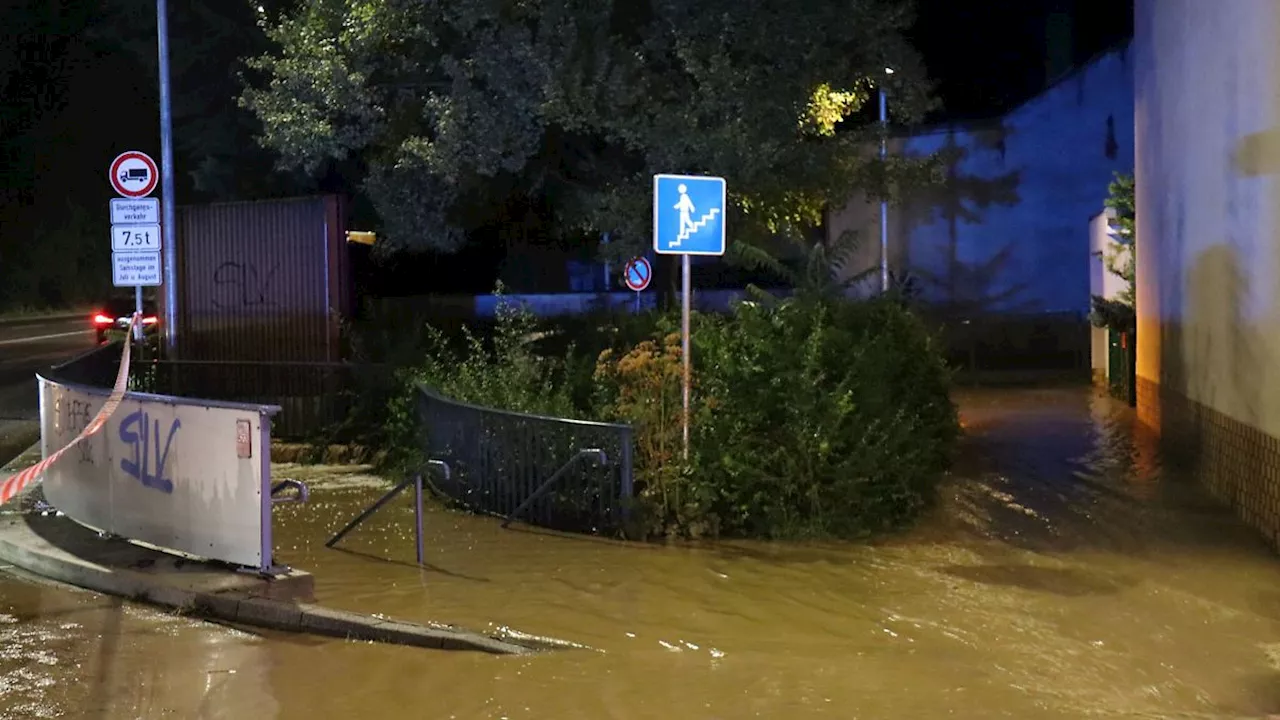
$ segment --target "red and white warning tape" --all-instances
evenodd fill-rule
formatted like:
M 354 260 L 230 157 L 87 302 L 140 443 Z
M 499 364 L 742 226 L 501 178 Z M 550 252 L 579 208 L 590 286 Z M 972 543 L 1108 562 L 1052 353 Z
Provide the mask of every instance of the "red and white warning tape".
M 117 376 L 109 398 L 92 420 L 78 435 L 63 447 L 40 462 L 7 479 L 0 487 L 0 506 L 7 503 L 37 479 L 63 455 L 85 439 L 99 432 L 121 403 L 127 390 L 132 343 L 125 341 Z M 135 314 L 130 323 L 127 333 L 131 334 L 140 317 Z

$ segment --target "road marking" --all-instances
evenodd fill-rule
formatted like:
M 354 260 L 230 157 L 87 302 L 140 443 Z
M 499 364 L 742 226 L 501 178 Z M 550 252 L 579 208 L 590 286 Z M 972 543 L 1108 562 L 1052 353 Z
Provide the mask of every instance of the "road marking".
M 26 343 L 84 335 L 93 331 L 91 330 L 78 330 L 80 331 L 53 334 L 4 340 L 0 340 L 0 346 L 12 345 Z

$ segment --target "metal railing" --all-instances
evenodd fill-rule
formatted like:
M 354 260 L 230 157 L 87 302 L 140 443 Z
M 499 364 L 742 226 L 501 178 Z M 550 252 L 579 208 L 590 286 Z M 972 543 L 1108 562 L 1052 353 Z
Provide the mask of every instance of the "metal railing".
M 633 491 L 633 430 L 627 425 L 557 418 L 493 409 L 450 400 L 422 386 L 419 393 L 420 443 L 425 457 L 446 462 L 453 470 L 430 486 L 471 511 L 504 517 L 507 525 L 516 518 L 541 526 L 577 532 L 609 533 L 620 528 Z M 273 437 L 301 437 L 343 420 L 351 410 L 353 373 L 384 370 L 333 363 L 202 361 L 157 361 L 138 368 L 137 376 L 145 375 L 144 391 L 227 401 L 267 403 L 283 408 L 272 422 Z M 119 343 L 97 349 L 61 367 L 75 381 L 96 385 L 112 379 L 120 351 Z
M 281 414 L 274 420 L 273 435 L 283 439 L 304 439 L 320 431 L 334 427 L 345 419 L 353 407 L 353 378 L 357 372 L 377 370 L 340 363 L 160 360 L 139 367 L 136 374 L 145 376 L 158 393 L 190 395 L 230 401 L 268 403 L 282 407 Z
M 50 375 L 60 380 L 76 384 L 110 388 L 114 382 L 123 350 L 123 343 L 119 340 L 100 345 L 73 358 L 50 368 Z
M 136 391 L 222 401 L 274 405 L 282 409 L 273 422 L 273 436 L 279 439 L 305 439 L 320 431 L 332 428 L 346 419 L 352 408 L 354 380 L 361 373 L 391 373 L 379 366 L 358 366 L 342 363 L 234 361 L 145 360 L 134 357 L 130 388 Z M 55 367 L 52 372 L 67 381 L 96 386 L 109 386 L 114 380 L 122 349 L 120 340 L 100 346 Z
M 404 490 L 411 485 L 414 489 L 415 534 L 416 556 L 418 565 L 423 565 L 425 556 L 424 549 L 423 514 L 424 472 L 419 472 L 395 486 L 365 510 L 349 522 L 326 542 L 325 546 L 331 548 L 365 520 Z M 437 460 L 427 462 L 427 467 L 436 467 L 440 469 L 446 481 L 451 477 L 451 470 L 448 464 Z
M 447 462 L 453 472 L 432 487 L 469 510 L 505 517 L 504 527 L 518 517 L 541 527 L 577 532 L 607 533 L 620 529 L 633 492 L 633 430 L 627 425 L 555 418 L 482 407 L 447 399 L 425 387 L 420 387 L 418 407 L 422 448 L 426 457 Z

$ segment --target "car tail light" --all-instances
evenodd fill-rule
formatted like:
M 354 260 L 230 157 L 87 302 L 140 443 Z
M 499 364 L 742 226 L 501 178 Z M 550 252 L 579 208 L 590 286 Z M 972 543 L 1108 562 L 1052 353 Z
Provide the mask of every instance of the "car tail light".
M 156 316 L 147 316 L 143 318 L 142 323 L 145 325 L 150 325 L 155 324 L 159 321 Z
M 94 315 L 92 319 L 94 325 L 110 325 L 115 322 L 114 318 L 109 317 L 104 314 L 99 312 Z

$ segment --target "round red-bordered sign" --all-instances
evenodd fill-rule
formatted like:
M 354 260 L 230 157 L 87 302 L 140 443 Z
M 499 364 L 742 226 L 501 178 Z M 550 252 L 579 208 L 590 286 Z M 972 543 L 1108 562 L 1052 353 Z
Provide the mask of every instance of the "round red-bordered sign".
M 624 272 L 624 281 L 629 290 L 640 292 L 647 288 L 652 278 L 652 269 L 648 260 L 643 257 L 637 257 L 627 263 Z
M 115 158 L 109 166 L 109 180 L 114 190 L 120 195 L 127 198 L 141 198 L 150 195 L 155 189 L 159 180 L 159 170 L 154 160 L 146 154 L 138 151 L 126 151 Z

